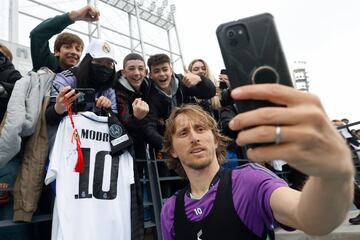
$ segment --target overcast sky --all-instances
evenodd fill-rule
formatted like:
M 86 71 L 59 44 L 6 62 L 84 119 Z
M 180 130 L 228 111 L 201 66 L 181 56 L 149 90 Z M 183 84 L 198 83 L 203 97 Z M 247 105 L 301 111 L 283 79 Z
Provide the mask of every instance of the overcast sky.
M 234 0 L 208 1 L 204 0 L 188 1 L 176 0 L 175 3 L 177 8 L 176 13 L 176 19 L 180 35 L 184 58 L 187 64 L 196 57 L 205 59 L 216 75 L 223 66 L 222 60 L 215 33 L 217 26 L 222 23 L 265 12 L 269 12 L 274 16 L 284 51 L 289 65 L 298 60 L 306 61 L 310 84 L 310 91 L 320 96 L 330 118 L 349 118 L 351 122 L 360 121 L 360 76 L 359 72 L 360 68 L 360 1 L 352 0 L 345 0 L 341 1 L 333 0 L 250 0 L 246 1 Z M 355 127 L 360 128 L 360 124 Z
M 185 64 L 196 58 L 203 58 L 209 65 L 215 75 L 224 67 L 215 33 L 217 26 L 222 23 L 265 12 L 269 12 L 274 16 L 284 51 L 290 67 L 294 61 L 305 61 L 310 83 L 310 91 L 320 96 L 331 119 L 348 117 L 351 122 L 360 121 L 360 111 L 359 107 L 360 89 L 359 79 L 360 51 L 360 1 L 350 0 L 232 0 L 210 1 L 206 0 L 169 0 L 169 4 L 176 3 L 176 21 Z M 101 21 L 106 24 L 110 23 L 110 28 L 128 31 L 126 24 L 127 15 L 117 18 L 113 11 L 106 9 L 101 9 Z M 31 18 L 22 16 L 19 23 L 19 43 L 29 47 L 29 31 L 40 22 Z M 41 2 L 51 2 L 52 7 L 66 11 L 73 10 L 85 5 L 87 1 L 83 0 L 45 0 Z M 35 4 L 24 0 L 19 0 L 20 11 L 31 11 L 41 18 L 46 18 L 59 14 L 53 11 L 34 8 Z M 6 0 L 0 0 L 0 17 L 5 20 Z M 7 40 L 7 23 L 0 30 L 0 38 Z M 158 42 L 163 40 L 162 36 L 152 32 L 153 41 Z M 77 23 L 71 26 L 80 29 L 87 29 L 87 25 L 83 23 Z M 102 37 L 106 39 L 112 39 L 111 33 L 103 32 Z M 119 49 L 121 56 L 127 54 L 129 50 Z M 146 33 L 147 26 L 142 29 Z M 163 0 L 158 0 L 158 6 Z M 86 41 L 86 36 L 81 36 Z M 115 41 L 127 41 L 121 39 Z M 152 53 L 148 47 L 147 51 Z M 151 1 L 146 0 L 145 4 Z

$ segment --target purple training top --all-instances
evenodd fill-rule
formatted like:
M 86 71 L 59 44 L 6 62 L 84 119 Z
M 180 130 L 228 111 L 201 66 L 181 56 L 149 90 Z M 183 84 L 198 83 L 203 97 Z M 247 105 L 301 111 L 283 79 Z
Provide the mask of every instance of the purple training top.
M 265 226 L 271 230 L 275 221 L 270 205 L 270 196 L 276 188 L 287 186 L 287 183 L 270 171 L 260 165 L 251 163 L 243 166 L 244 167 L 232 170 L 232 190 L 234 206 L 239 217 L 246 226 L 257 235 L 261 237 Z M 201 199 L 197 200 L 191 199 L 186 193 L 184 197 L 186 216 L 191 221 L 199 221 L 205 218 L 211 210 L 214 202 L 218 185 L 218 181 Z M 162 235 L 164 240 L 170 240 L 175 239 L 174 224 L 174 212 L 176 197 L 175 194 L 165 202 L 161 212 L 161 219 Z

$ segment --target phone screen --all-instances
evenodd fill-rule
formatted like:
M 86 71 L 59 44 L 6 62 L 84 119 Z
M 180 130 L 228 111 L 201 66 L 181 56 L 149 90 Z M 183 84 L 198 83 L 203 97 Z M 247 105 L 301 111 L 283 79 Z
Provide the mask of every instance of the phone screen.
M 80 93 L 80 94 L 77 100 L 77 103 L 94 103 L 95 101 L 95 89 L 91 88 L 75 88 L 75 94 Z

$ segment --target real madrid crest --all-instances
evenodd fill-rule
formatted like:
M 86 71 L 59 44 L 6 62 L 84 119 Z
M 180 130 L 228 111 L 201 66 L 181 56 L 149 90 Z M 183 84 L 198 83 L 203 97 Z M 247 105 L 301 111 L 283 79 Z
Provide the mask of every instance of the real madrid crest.
M 111 137 L 116 138 L 120 137 L 123 133 L 123 130 L 121 126 L 117 124 L 112 124 L 109 128 L 109 135 L 110 133 Z
M 102 50 L 106 53 L 110 53 L 111 49 L 110 45 L 106 42 L 105 42 L 102 47 Z

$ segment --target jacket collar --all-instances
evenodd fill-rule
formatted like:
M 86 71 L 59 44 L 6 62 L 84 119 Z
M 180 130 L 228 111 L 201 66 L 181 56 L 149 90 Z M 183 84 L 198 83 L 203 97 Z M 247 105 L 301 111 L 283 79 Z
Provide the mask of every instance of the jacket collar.
M 175 96 L 177 91 L 179 87 L 179 79 L 174 75 L 176 74 L 173 74 L 170 85 L 171 85 L 171 91 L 170 95 L 165 92 L 162 90 L 155 84 L 155 87 L 161 95 L 168 97 L 166 98 L 171 98 Z
M 119 83 L 128 90 L 132 92 L 136 92 L 136 91 L 132 86 L 127 80 L 125 77 L 121 76 L 118 80 Z

